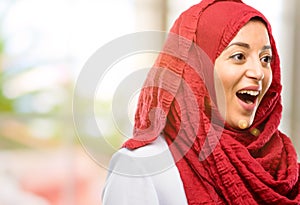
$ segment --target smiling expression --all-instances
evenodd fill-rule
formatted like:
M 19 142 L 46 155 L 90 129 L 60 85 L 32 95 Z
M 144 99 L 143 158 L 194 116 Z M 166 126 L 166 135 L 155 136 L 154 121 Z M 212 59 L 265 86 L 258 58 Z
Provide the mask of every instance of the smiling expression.
M 263 97 L 270 86 L 272 79 L 271 61 L 272 57 L 272 53 L 268 33 L 263 22 L 256 20 L 250 20 L 245 26 L 244 25 L 233 39 L 216 60 L 214 68 L 215 84 L 217 104 L 221 115 L 225 120 L 227 124 L 234 128 L 243 129 L 250 127 L 254 119 L 256 111 Z

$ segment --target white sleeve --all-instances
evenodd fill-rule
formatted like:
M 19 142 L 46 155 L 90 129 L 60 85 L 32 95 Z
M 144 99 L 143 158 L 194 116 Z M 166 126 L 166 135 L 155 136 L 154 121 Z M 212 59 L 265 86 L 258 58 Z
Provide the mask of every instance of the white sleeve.
M 187 201 L 182 181 L 179 173 L 167 144 L 162 137 L 158 137 L 153 143 L 135 150 L 129 150 L 125 148 L 121 149 L 116 153 L 113 156 L 110 163 L 108 175 L 102 196 L 103 205 L 170 205 L 187 205 Z
M 103 205 L 159 205 L 159 203 L 154 185 L 153 184 L 151 176 L 143 176 L 143 170 L 136 161 L 132 158 L 128 157 L 128 155 L 124 155 L 124 150 L 121 150 L 114 155 L 110 163 L 108 176 L 107 177 L 105 187 L 102 194 L 102 201 Z

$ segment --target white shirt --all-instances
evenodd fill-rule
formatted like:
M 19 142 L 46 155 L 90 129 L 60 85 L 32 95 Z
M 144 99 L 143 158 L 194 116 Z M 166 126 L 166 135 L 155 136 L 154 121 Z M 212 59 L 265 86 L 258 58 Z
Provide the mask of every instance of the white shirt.
M 114 154 L 110 163 L 109 170 L 102 196 L 103 205 L 188 205 L 182 182 L 179 173 L 167 144 L 163 137 L 159 137 L 154 142 L 146 146 L 134 150 L 130 150 L 123 148 Z

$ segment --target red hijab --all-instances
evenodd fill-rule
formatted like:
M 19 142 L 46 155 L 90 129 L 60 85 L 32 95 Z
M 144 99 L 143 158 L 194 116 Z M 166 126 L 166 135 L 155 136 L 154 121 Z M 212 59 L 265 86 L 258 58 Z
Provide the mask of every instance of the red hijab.
M 280 66 L 279 58 L 270 25 L 267 20 L 261 13 L 238 0 L 204 0 L 182 13 L 173 26 L 167 39 L 163 50 L 148 75 L 140 95 L 135 118 L 134 136 L 122 146 L 132 149 L 144 146 L 154 141 L 160 134 L 164 136 L 178 168 L 189 204 L 279 204 L 300 204 L 299 181 L 299 171 L 296 152 L 289 138 L 278 130 L 282 112 L 281 97 Z M 258 109 L 253 123 L 250 128 L 243 130 L 233 129 L 222 120 L 215 105 L 215 98 L 213 80 L 213 65 L 215 60 L 221 53 L 244 25 L 253 18 L 258 19 L 265 23 L 269 34 L 273 57 L 271 65 L 273 74 L 273 80 Z

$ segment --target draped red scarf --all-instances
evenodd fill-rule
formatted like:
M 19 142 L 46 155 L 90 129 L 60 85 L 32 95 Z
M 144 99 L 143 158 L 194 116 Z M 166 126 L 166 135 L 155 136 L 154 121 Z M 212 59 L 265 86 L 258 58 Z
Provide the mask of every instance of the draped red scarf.
M 135 118 L 134 136 L 123 144 L 124 148 L 135 149 L 153 142 L 161 133 L 166 139 L 182 179 L 188 203 L 192 205 L 199 204 L 276 204 L 280 205 L 295 204 L 300 204 L 299 181 L 299 171 L 296 153 L 290 139 L 278 130 L 282 112 L 281 97 L 280 66 L 279 58 L 270 25 L 267 20 L 261 13 L 238 0 L 205 0 L 183 12 L 174 24 L 166 41 L 165 46 L 148 75 L 140 95 Z M 250 128 L 243 130 L 234 129 L 224 123 L 216 108 L 213 80 L 213 64 L 215 60 L 243 26 L 254 17 L 260 19 L 266 24 L 272 48 L 273 60 L 271 64 L 273 75 L 273 80 L 258 109 L 253 123 Z

